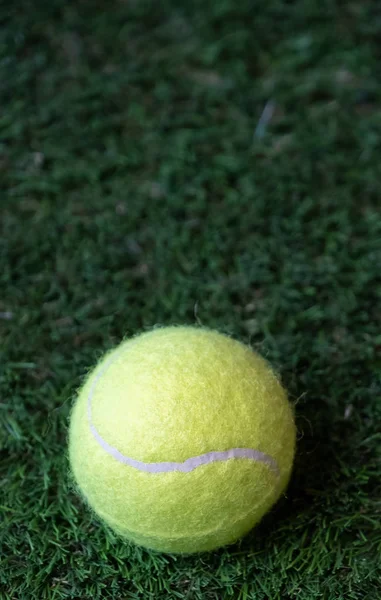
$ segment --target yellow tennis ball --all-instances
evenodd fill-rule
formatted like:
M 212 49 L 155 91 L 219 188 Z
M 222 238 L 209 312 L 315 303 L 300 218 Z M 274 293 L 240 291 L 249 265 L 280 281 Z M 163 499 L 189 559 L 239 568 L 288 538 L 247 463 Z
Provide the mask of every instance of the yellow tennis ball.
M 140 545 L 161 551 L 190 553 L 209 550 L 233 542 L 250 530 L 279 498 L 289 479 L 295 450 L 295 428 L 292 411 L 280 382 L 265 360 L 241 343 L 214 331 L 191 327 L 168 327 L 151 331 L 126 341 L 105 356 L 88 378 L 79 394 L 72 413 L 69 434 L 69 453 L 72 470 L 79 488 L 96 514 L 118 533 Z

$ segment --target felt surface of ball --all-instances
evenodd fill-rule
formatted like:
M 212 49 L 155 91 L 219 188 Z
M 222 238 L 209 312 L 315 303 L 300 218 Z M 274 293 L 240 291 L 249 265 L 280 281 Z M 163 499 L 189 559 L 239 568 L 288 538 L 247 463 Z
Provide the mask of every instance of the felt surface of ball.
M 295 428 L 292 410 L 279 380 L 265 360 L 243 344 L 217 332 L 195 327 L 165 327 L 151 331 L 125 341 L 105 356 L 87 378 L 74 405 L 69 426 L 69 456 L 73 475 L 81 492 L 97 515 L 118 533 L 138 544 L 161 551 L 190 553 L 210 550 L 235 541 L 249 531 L 280 497 L 289 480 L 295 449 Z

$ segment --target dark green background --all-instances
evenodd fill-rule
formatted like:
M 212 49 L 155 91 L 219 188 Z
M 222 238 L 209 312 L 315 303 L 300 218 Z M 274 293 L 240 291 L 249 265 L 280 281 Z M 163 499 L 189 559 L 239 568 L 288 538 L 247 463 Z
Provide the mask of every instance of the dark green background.
M 373 1 L 190 0 L 186 2 L 22 0 L 0 3 L 0 303 L 1 369 L 0 598 L 7 600 L 42 599 L 245 600 L 374 600 L 380 593 L 381 514 L 380 389 L 381 353 L 381 204 L 381 7 Z M 70 487 L 66 454 L 67 419 L 76 387 L 100 355 L 122 338 L 158 324 L 199 323 L 225 331 L 264 353 L 280 372 L 296 408 L 299 439 L 295 470 L 287 495 L 254 532 L 237 545 L 213 553 L 184 558 L 159 555 L 128 545 L 103 528 L 91 515 Z M 275 102 L 275 111 L 262 136 L 254 133 L 266 102 Z

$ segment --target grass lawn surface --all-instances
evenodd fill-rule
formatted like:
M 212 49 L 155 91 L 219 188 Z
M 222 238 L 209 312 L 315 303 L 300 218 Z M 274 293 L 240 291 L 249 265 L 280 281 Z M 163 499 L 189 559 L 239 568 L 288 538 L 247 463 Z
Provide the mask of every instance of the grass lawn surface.
M 381 594 L 381 53 L 381 7 L 377 1 L 279 0 L 149 1 L 22 0 L 0 2 L 0 507 L 0 600 L 324 600 L 376 600 Z M 299 439 L 294 472 L 287 494 L 249 536 L 229 548 L 190 557 L 162 555 L 129 545 L 99 524 L 71 488 L 66 450 L 68 417 L 75 392 L 88 370 L 105 351 L 126 337 L 160 323 L 212 326 L 250 344 L 275 364 L 295 406 Z

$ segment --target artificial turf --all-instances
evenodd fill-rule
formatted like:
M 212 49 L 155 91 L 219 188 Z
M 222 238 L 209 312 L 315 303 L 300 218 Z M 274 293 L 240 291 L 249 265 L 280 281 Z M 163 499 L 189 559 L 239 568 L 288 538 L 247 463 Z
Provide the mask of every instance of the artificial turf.
M 381 270 L 381 8 L 376 1 L 255 0 L 114 1 L 24 0 L 0 3 L 0 333 L 1 339 L 0 600 L 88 599 L 199 600 L 375 600 L 381 595 Z M 76 389 L 99 356 L 122 338 L 158 324 L 198 323 L 227 332 L 264 353 L 279 371 L 295 406 L 299 436 L 295 470 L 286 496 L 248 537 L 229 548 L 187 558 L 162 555 L 134 547 L 117 538 L 93 517 L 71 487 L 66 451 L 68 416 Z

